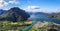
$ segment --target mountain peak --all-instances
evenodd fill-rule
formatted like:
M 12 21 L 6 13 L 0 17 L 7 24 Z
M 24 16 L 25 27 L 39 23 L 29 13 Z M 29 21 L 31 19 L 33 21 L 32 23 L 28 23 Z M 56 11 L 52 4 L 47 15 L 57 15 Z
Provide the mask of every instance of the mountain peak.
M 26 21 L 30 16 L 28 13 L 21 9 L 17 7 L 12 7 L 14 8 L 9 9 L 6 15 L 5 20 L 17 22 L 15 21 Z
M 21 9 L 17 7 L 14 7 L 9 10 L 7 11 L 12 11 L 16 12 L 20 10 L 21 10 Z

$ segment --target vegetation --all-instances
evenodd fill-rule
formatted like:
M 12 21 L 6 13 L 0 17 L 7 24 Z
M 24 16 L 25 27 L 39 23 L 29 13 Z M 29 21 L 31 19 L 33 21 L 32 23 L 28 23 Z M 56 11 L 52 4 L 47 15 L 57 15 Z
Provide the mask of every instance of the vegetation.
M 1 16 L 0 21 L 6 21 L 4 20 L 16 22 L 19 21 L 26 21 L 30 16 L 28 13 L 21 9 L 17 7 L 12 7 L 14 8 L 9 9 L 6 14 L 5 13 L 2 17 L 1 15 L 0 18 Z
M 14 8 L 9 9 L 6 14 L 5 14 L 1 16 L 0 17 L 0 23 L 1 21 L 0 26 L 0 31 L 17 31 L 15 30 L 20 31 L 21 31 L 26 27 L 32 24 L 32 22 L 30 21 L 26 21 L 30 16 L 28 13 L 21 9 L 17 7 L 12 7 Z
M 48 25 L 45 24 L 41 27 L 35 28 L 34 26 L 28 31 L 59 31 L 57 30 L 58 28 L 60 31 L 60 29 L 59 29 L 60 25 L 55 24 L 51 22 L 48 22 Z M 38 26 L 37 24 L 36 26 Z M 39 24 L 39 26 L 40 26 L 40 25 Z
M 34 23 L 32 23 L 33 22 L 28 20 L 29 17 L 31 16 L 26 12 L 24 10 L 18 8 L 18 7 L 11 8 L 10 10 L 8 10 L 6 14 L 4 14 L 4 15 L 0 16 L 0 31 L 22 31 L 25 30 L 26 27 L 29 31 L 51 31 L 51 30 L 56 30 L 54 29 L 55 27 L 60 27 L 60 26 L 58 26 L 54 24 L 49 22 L 49 23 L 43 23 L 38 21 L 37 23 L 40 23 L 38 25 L 36 25 Z M 27 28 L 27 25 L 29 28 L 32 27 L 30 30 Z M 38 27 L 38 26 L 40 26 L 40 24 L 44 26 Z M 34 26 L 32 27 L 32 25 L 35 25 L 35 27 Z M 52 17 L 56 17 L 56 16 L 52 16 Z M 37 15 L 38 13 L 34 14 Z M 37 26 L 37 29 L 35 28 Z M 46 24 L 48 24 L 47 26 Z M 30 24 L 31 26 L 29 26 Z M 50 28 L 48 28 L 49 26 Z M 52 27 L 53 29 L 51 29 Z M 45 15 L 47 15 L 45 14 Z M 31 25 L 31 24 L 33 24 Z M 41 13 L 42 14 L 42 13 Z M 44 24 L 44 25 L 43 24 Z M 33 27 L 34 27 L 34 28 Z
M 60 12 L 56 13 L 47 14 L 48 17 L 60 20 Z
M 12 22 L 6 21 L 2 21 L 0 24 L 0 31 L 13 31 L 11 30 L 16 31 L 21 31 L 28 26 L 32 24 L 32 22 L 30 21 L 26 21 L 24 23 L 22 22 Z M 27 22 L 28 22 L 30 23 L 28 24 Z

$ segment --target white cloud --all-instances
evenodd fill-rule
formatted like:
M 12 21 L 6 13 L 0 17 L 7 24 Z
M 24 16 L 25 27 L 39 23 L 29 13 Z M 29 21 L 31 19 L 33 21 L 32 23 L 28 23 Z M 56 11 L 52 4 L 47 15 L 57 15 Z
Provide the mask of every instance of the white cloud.
M 20 4 L 17 0 L 10 0 L 7 2 L 4 0 L 0 0 L 0 9 L 8 10 L 9 6 L 9 4 L 17 4 L 15 5 Z
M 38 6 L 27 6 L 27 8 L 23 9 L 29 12 L 36 12 L 41 9 L 40 8 L 39 6 Z
M 53 11 L 56 13 L 60 12 L 60 8 L 58 8 Z
M 40 6 L 28 6 L 23 10 L 30 12 L 49 12 L 49 11 L 45 9 L 41 9 Z
M 16 0 L 11 0 L 7 3 L 14 4 L 18 4 L 20 3 Z
M 27 6 L 24 10 L 28 12 L 43 12 L 47 13 L 56 12 L 60 12 L 60 9 L 50 9 L 44 8 L 40 8 L 40 6 Z
M 0 9 L 3 7 L 7 6 L 9 4 L 3 0 L 0 0 Z

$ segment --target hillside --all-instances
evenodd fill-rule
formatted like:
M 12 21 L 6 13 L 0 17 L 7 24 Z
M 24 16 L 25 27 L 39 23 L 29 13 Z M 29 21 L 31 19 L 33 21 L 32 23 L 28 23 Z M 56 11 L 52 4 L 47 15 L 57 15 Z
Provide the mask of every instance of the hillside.
M 1 17 L 0 20 L 1 21 L 6 21 L 4 20 L 16 22 L 17 21 L 26 21 L 30 16 L 28 13 L 21 9 L 17 7 L 12 7 L 14 8 L 9 9 L 6 14 L 5 14 L 1 16 L 0 17 Z
M 50 22 L 45 22 L 47 21 L 43 22 L 38 21 L 30 30 L 31 31 L 60 31 L 60 24 L 58 24 Z
M 51 15 L 50 13 L 48 17 L 60 20 L 60 13 L 52 13 Z
M 55 13 L 54 14 L 50 14 L 41 12 L 26 12 L 23 10 L 17 7 L 12 7 L 14 8 L 9 9 L 6 14 L 5 14 L 1 16 L 0 17 L 0 31 L 5 31 L 3 30 L 8 31 L 27 31 L 25 30 L 32 31 L 48 31 L 53 28 L 53 30 L 59 30 L 60 25 L 58 24 L 60 24 L 60 20 L 53 19 L 51 18 L 55 18 L 55 15 L 60 15 Z M 47 22 L 43 22 L 46 21 L 47 21 Z M 54 16 L 53 17 L 53 15 L 54 15 Z M 48 22 L 48 21 L 49 21 L 50 22 Z M 58 29 L 55 29 L 56 28 Z

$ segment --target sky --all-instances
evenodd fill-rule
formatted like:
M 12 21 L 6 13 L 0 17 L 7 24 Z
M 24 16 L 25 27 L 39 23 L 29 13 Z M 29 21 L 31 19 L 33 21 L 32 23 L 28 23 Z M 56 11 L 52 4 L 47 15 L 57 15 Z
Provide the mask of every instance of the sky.
M 0 0 L 0 9 L 8 10 L 9 9 L 14 7 L 18 7 L 28 12 L 45 12 L 49 13 L 54 12 L 60 12 L 60 0 Z

